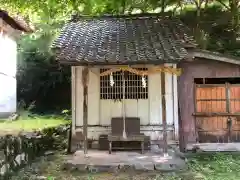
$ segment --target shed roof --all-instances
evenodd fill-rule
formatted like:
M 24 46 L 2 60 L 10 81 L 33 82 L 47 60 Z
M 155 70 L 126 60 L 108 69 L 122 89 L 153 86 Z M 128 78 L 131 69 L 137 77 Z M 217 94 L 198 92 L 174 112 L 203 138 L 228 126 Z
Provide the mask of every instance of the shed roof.
M 19 15 L 15 16 L 10 16 L 7 11 L 1 10 L 0 8 L 0 18 L 2 19 L 13 28 L 24 32 L 33 32 L 33 30 L 27 22 L 20 16 Z
M 190 31 L 179 19 L 171 17 L 164 17 L 159 14 L 138 14 L 140 15 L 118 16 L 86 17 L 82 16 L 76 16 L 62 28 L 59 37 L 54 42 L 52 46 L 55 49 L 56 57 L 60 62 L 69 63 L 77 63 L 82 65 L 97 64 L 149 64 L 174 63 L 178 62 L 187 56 L 187 52 L 186 48 L 192 47 L 196 47 L 196 44 Z
M 193 50 L 188 52 L 192 57 L 196 57 L 206 59 L 218 61 L 223 62 L 239 65 L 240 65 L 240 59 L 239 57 L 228 54 L 224 54 L 216 52 L 214 52 L 206 50 L 199 49 L 195 49 Z

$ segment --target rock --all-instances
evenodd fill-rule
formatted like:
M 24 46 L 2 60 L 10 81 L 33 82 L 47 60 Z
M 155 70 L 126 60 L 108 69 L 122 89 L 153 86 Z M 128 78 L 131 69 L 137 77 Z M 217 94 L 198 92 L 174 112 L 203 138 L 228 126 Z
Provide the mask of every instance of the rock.
M 86 172 L 88 168 L 88 166 L 87 165 L 83 163 L 84 164 L 77 164 L 72 166 L 76 167 L 77 170 L 81 172 Z
M 54 155 L 54 152 L 52 151 L 46 151 L 44 154 L 45 156 Z
M 43 180 L 47 179 L 47 177 L 43 176 L 37 176 L 36 179 L 39 180 Z
M 88 165 L 88 171 L 90 171 L 92 173 L 107 172 L 114 172 L 118 171 L 119 164 L 113 163 L 112 164 L 108 164 L 96 165 L 90 164 L 92 165 Z
M 119 170 L 117 171 L 122 172 L 134 171 L 135 169 L 134 165 L 129 165 L 122 163 L 123 164 L 119 164 Z
M 161 171 L 175 171 L 184 169 L 186 166 L 186 162 L 180 158 L 174 157 L 168 156 L 170 157 L 162 157 L 158 159 L 154 160 L 155 165 L 155 169 Z
M 137 162 L 133 164 L 135 165 L 134 166 L 135 170 L 148 171 L 153 171 L 154 169 L 154 164 L 151 162 Z
M 12 121 L 14 121 L 18 119 L 19 115 L 15 113 L 11 114 L 13 115 L 10 115 L 8 119 Z
M 71 170 L 73 167 L 73 165 L 71 161 L 70 160 L 66 162 L 62 165 L 62 170 Z
M 160 164 L 155 164 L 155 169 L 159 171 L 175 171 L 176 169 L 175 165 L 173 164 L 164 163 Z

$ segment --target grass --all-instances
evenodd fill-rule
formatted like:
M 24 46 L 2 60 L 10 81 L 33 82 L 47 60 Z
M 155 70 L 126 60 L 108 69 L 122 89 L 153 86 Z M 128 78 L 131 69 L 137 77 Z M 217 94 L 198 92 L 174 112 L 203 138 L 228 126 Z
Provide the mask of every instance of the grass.
M 29 179 L 36 180 L 36 173 L 40 176 L 49 177 L 53 177 L 53 179 L 64 180 L 128 180 L 185 180 L 240 180 L 240 158 L 239 154 L 216 154 L 199 155 L 195 155 L 190 158 L 188 163 L 189 169 L 184 172 L 178 172 L 169 174 L 165 174 L 145 172 L 138 173 L 134 172 L 129 173 L 129 172 L 113 174 L 108 173 L 94 174 L 84 174 L 80 172 L 74 171 L 63 171 L 61 167 L 64 161 L 64 155 L 58 154 L 52 159 L 48 160 L 45 156 L 40 162 L 34 164 L 30 167 L 28 167 L 19 172 L 18 174 L 10 180 L 18 180 Z
M 54 127 L 59 125 L 67 123 L 67 121 L 62 118 L 48 117 L 44 117 L 44 116 L 42 117 L 24 118 L 20 118 L 19 120 L 13 121 L 4 120 L 0 120 L 0 135 L 8 133 L 15 134 L 19 133 L 21 131 L 25 131 L 29 132 L 35 130 L 40 130 L 44 128 L 50 127 Z
M 198 175 L 202 177 L 203 180 L 236 180 L 240 179 L 240 154 L 238 153 L 217 153 L 213 154 L 204 154 L 195 156 L 192 158 L 190 158 L 189 167 L 191 171 Z

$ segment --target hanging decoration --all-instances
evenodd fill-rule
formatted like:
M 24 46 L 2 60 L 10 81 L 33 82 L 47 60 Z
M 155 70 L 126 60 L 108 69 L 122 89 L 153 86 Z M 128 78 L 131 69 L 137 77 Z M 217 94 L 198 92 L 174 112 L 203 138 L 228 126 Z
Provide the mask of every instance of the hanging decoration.
M 160 66 L 152 68 L 149 68 L 149 70 L 145 71 L 135 69 L 128 66 L 122 66 L 124 67 L 115 68 L 107 70 L 101 73 L 100 72 L 100 76 L 104 76 L 109 75 L 112 73 L 120 71 L 127 71 L 137 75 L 142 76 L 152 74 L 154 73 L 165 72 L 177 75 L 178 76 L 180 76 L 182 72 L 182 70 L 178 68 L 167 67 L 165 66 Z
M 142 84 L 143 88 L 146 88 L 147 87 L 146 80 L 144 76 L 142 76 Z
M 125 140 L 127 138 L 126 129 L 126 116 L 125 112 L 126 114 L 125 103 L 125 76 L 124 78 L 125 74 L 123 70 L 122 73 L 122 77 L 123 83 L 122 90 L 123 94 L 122 103 L 122 111 L 123 115 L 122 113 L 123 121 L 123 132 L 122 136 Z
M 112 87 L 114 84 L 113 73 L 111 71 L 110 76 L 110 86 Z

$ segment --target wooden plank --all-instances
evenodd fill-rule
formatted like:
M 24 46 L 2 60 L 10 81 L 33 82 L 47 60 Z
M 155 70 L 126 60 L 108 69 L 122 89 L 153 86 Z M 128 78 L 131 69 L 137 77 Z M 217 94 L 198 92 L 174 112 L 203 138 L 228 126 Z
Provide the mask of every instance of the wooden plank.
M 224 87 L 198 87 L 198 86 L 197 84 L 196 93 L 196 99 L 199 100 L 205 100 L 210 99 L 208 100 L 219 99 L 226 99 L 226 89 L 225 85 Z
M 161 89 L 162 99 L 161 97 L 162 101 L 162 114 L 163 130 L 163 153 L 166 154 L 167 154 L 167 126 L 166 111 L 166 99 L 165 95 L 166 97 L 165 88 L 165 72 L 161 72 Z
M 88 140 L 87 133 L 88 129 L 87 131 L 88 123 L 88 106 L 87 102 L 88 96 L 88 79 L 89 71 L 88 67 L 85 67 L 82 72 L 82 77 L 83 93 L 83 127 L 84 143 L 84 154 L 87 154 L 88 150 Z
M 230 89 L 229 85 L 230 87 L 229 83 L 226 83 L 226 100 L 227 98 L 226 105 L 226 109 L 227 113 L 230 113 L 231 112 L 230 101 Z M 232 121 L 230 116 L 227 117 L 227 122 L 228 134 L 227 132 L 228 139 L 228 143 L 231 142 L 231 132 L 232 126 L 231 128 L 232 124 L 231 126 Z
M 89 73 L 88 90 L 88 125 L 96 125 L 100 124 L 100 111 L 99 113 L 100 107 L 99 109 L 100 101 L 100 79 L 98 73 L 99 75 L 99 69 L 93 68 L 91 69 L 89 69 Z
M 231 113 L 240 113 L 240 86 L 236 86 L 232 85 L 230 87 L 230 101 Z
M 161 125 L 162 123 L 162 119 L 161 114 L 162 110 L 161 97 L 161 88 L 160 84 L 161 80 L 160 73 L 155 73 L 157 74 L 150 74 L 148 77 L 148 102 L 149 106 L 148 112 L 149 120 L 148 124 L 153 125 Z
M 226 83 L 226 101 L 227 99 L 226 104 L 226 110 L 229 114 L 231 110 L 230 109 L 230 87 L 229 83 Z
M 173 74 L 169 73 L 166 73 L 165 76 L 165 92 L 166 108 L 167 106 L 166 111 L 166 115 L 167 125 L 173 125 L 174 123 L 174 116 L 173 111 L 174 107 L 173 100 Z M 171 65 L 166 66 L 171 68 Z
M 198 134 L 199 142 L 210 142 L 214 143 L 215 142 L 219 142 L 223 143 L 224 142 L 228 142 L 229 137 L 228 134 L 227 120 L 227 116 L 216 116 L 214 117 L 203 117 L 199 118 L 199 116 L 196 121 L 196 127 Z
M 137 106 L 138 106 L 137 108 L 138 112 L 137 117 L 139 117 L 141 122 L 141 125 L 148 125 L 149 123 L 149 100 L 147 99 L 138 99 L 137 102 Z
M 230 89 L 231 99 L 240 99 L 240 86 L 236 86 L 230 85 Z
M 75 67 L 76 75 L 75 80 L 76 78 L 76 85 L 75 83 L 76 88 L 76 92 L 75 96 L 76 100 L 76 122 L 75 126 L 83 126 L 83 93 L 82 76 L 82 71 L 84 67 L 80 66 L 76 66 L 78 67 Z
M 197 104 L 197 113 L 212 113 L 210 112 L 222 113 L 226 112 L 226 101 L 198 101 Z
M 229 113 L 225 112 L 227 113 L 223 113 L 219 112 L 221 113 L 212 112 L 206 113 L 207 112 L 203 112 L 199 113 L 194 113 L 191 115 L 196 116 L 203 116 L 207 117 L 214 116 L 240 116 L 240 113 Z
M 71 89 L 72 95 L 71 93 L 72 97 L 72 130 L 71 130 L 73 135 L 74 134 L 75 134 L 76 118 L 76 67 L 74 66 L 71 67 L 72 79 L 71 81 L 72 85 L 71 83 L 72 87 L 72 91 Z M 70 136 L 72 136 L 71 134 Z
M 223 84 L 197 84 L 197 87 L 205 88 L 212 87 L 225 87 L 225 85 Z
M 240 85 L 240 84 L 231 84 L 232 87 L 239 87 Z
M 173 109 L 174 125 L 174 140 L 179 140 L 179 119 L 178 104 L 178 92 L 177 77 L 176 75 L 173 75 L 173 80 L 172 78 L 173 84 Z M 172 66 L 175 68 L 177 68 L 177 65 L 175 64 Z
M 237 101 L 231 100 L 230 104 L 231 108 L 231 113 L 240 113 L 240 101 Z
M 196 102 L 207 101 L 226 101 L 228 99 L 196 99 Z
M 146 136 L 144 135 L 128 135 L 127 138 L 125 138 L 121 135 L 117 136 L 119 135 L 108 135 L 108 140 L 111 141 L 127 141 L 125 142 L 130 141 L 144 141 Z

